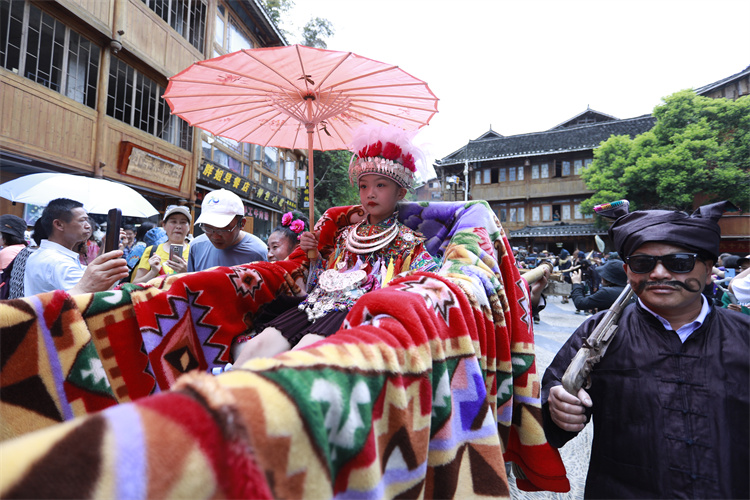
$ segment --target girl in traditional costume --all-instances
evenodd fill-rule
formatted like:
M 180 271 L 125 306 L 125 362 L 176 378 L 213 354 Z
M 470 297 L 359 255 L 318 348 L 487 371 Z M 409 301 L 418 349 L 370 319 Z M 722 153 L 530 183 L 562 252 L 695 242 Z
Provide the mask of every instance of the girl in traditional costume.
M 364 218 L 362 222 L 341 228 L 336 235 L 334 248 L 322 251 L 321 258 L 312 261 L 308 283 L 309 295 L 299 306 L 284 313 L 266 324 L 262 332 L 242 345 L 235 364 L 239 365 L 251 358 L 272 356 L 290 349 L 305 347 L 338 331 L 348 312 L 363 294 L 383 287 L 399 274 L 411 271 L 432 271 L 437 269 L 437 264 L 423 246 L 423 237 L 398 221 L 397 204 L 414 185 L 418 164 L 425 164 L 421 152 L 412 144 L 408 133 L 395 127 L 381 128 L 366 127 L 356 131 L 352 146 L 355 152 L 349 166 L 350 183 L 358 187 Z M 318 234 L 306 232 L 300 236 L 300 247 L 305 251 L 318 249 Z

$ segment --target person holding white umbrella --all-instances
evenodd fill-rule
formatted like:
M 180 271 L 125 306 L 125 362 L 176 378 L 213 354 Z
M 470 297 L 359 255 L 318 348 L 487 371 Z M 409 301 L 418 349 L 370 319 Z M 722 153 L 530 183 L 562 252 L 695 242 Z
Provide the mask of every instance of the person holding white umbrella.
M 26 265 L 24 280 L 24 297 L 57 290 L 64 290 L 71 294 L 89 293 L 107 290 L 128 275 L 128 269 L 121 250 L 114 250 L 103 254 L 94 259 L 88 267 L 80 263 L 78 254 L 73 250 L 79 243 L 88 239 L 91 233 L 88 215 L 80 202 L 64 198 L 51 200 L 43 212 L 41 219 L 47 238 L 41 241 L 39 250 L 29 256 Z

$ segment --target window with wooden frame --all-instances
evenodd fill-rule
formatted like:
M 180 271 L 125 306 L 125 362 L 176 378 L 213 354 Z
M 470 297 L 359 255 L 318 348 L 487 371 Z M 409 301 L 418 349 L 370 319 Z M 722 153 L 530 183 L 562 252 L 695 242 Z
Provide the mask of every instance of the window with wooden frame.
M 238 174 L 249 179 L 251 175 L 252 162 L 246 160 L 252 155 L 252 149 L 254 145 L 243 143 L 227 138 L 215 136 L 203 131 L 203 158 Z
M 154 12 L 199 51 L 203 53 L 206 27 L 206 20 L 208 8 L 205 0 L 142 0 L 145 5 Z
M 548 221 L 552 221 L 552 205 L 547 204 L 549 205 L 542 205 L 542 221 L 546 222 Z
M 279 167 L 278 168 L 279 158 L 279 152 L 278 148 L 274 147 L 270 147 L 267 146 L 263 148 L 264 155 L 263 162 L 262 164 L 264 168 L 275 175 L 278 175 Z
M 562 161 L 562 176 L 570 176 L 571 174 L 571 162 L 567 160 L 563 160 L 565 161 Z
M 249 33 L 243 25 L 234 15 L 231 10 L 224 3 L 217 3 L 214 44 L 214 52 L 218 54 L 223 54 L 235 52 L 242 49 L 251 49 L 257 47 L 258 44 Z
M 562 206 L 562 219 L 563 221 L 572 219 L 571 218 L 571 209 L 570 205 L 566 204 Z
M 192 152 L 193 129 L 182 119 L 172 114 L 166 101 L 161 97 L 166 90 L 154 81 L 115 56 L 111 55 L 106 115 L 112 117 L 182 148 Z
M 100 47 L 49 14 L 24 0 L 1 0 L 0 8 L 0 62 L 5 69 L 31 80 L 91 108 L 96 108 L 100 53 Z
M 574 175 L 580 175 L 583 169 L 583 160 L 579 159 L 575 160 L 574 161 Z
M 581 205 L 582 204 L 578 203 L 574 205 L 574 218 L 577 219 L 582 219 L 583 217 L 583 215 L 581 211 Z

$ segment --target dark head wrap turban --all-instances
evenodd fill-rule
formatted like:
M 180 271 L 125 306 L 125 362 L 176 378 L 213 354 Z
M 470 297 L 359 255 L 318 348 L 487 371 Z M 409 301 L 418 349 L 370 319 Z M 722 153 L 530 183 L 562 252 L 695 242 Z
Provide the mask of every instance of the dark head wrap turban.
M 725 211 L 737 211 L 736 207 L 731 202 L 724 201 L 700 207 L 690 215 L 683 212 L 660 210 L 637 211 L 620 216 L 609 229 L 609 236 L 613 241 L 618 252 L 622 257 L 627 257 L 644 244 L 650 242 L 663 242 L 680 246 L 705 256 L 711 256 L 715 262 L 719 253 L 721 233 L 718 220 Z

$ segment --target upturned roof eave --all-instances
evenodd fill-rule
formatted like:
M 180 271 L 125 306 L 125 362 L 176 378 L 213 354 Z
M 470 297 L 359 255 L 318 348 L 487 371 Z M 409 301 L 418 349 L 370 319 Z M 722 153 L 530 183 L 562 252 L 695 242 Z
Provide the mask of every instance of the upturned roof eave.
M 463 157 L 445 161 L 447 158 L 465 151 L 470 144 L 476 141 L 471 141 L 457 150 L 443 158 L 435 161 L 434 166 L 440 166 L 453 165 L 470 161 L 489 161 L 497 159 L 533 156 L 538 156 L 552 153 L 571 152 L 593 149 L 597 147 L 606 139 L 603 139 L 594 144 L 580 145 L 574 147 L 520 152 L 513 152 L 502 155 L 494 155 L 491 157 Z M 653 116 L 649 114 L 645 114 L 640 116 L 613 121 L 603 122 L 595 124 L 587 124 L 555 130 L 528 133 L 511 136 L 505 136 L 501 138 L 491 139 L 491 141 L 501 141 L 526 137 L 565 134 L 585 128 L 596 128 L 614 125 L 618 127 L 626 124 L 650 119 L 655 120 Z
M 709 84 L 703 86 L 695 89 L 694 92 L 700 95 L 704 95 L 710 92 L 716 88 L 720 87 L 729 83 L 735 80 L 738 80 L 746 76 L 750 75 L 750 66 L 741 71 L 735 74 L 725 78 Z
M 468 158 L 468 161 L 476 163 L 496 160 L 523 157 L 543 156 L 553 153 L 559 153 L 583 151 L 590 150 L 599 147 L 600 143 L 595 145 L 586 145 L 575 148 L 559 149 L 552 149 L 543 151 L 531 152 L 512 153 L 507 155 L 502 155 L 483 158 Z M 435 166 L 462 165 L 467 161 L 467 157 L 447 163 L 435 163 Z

